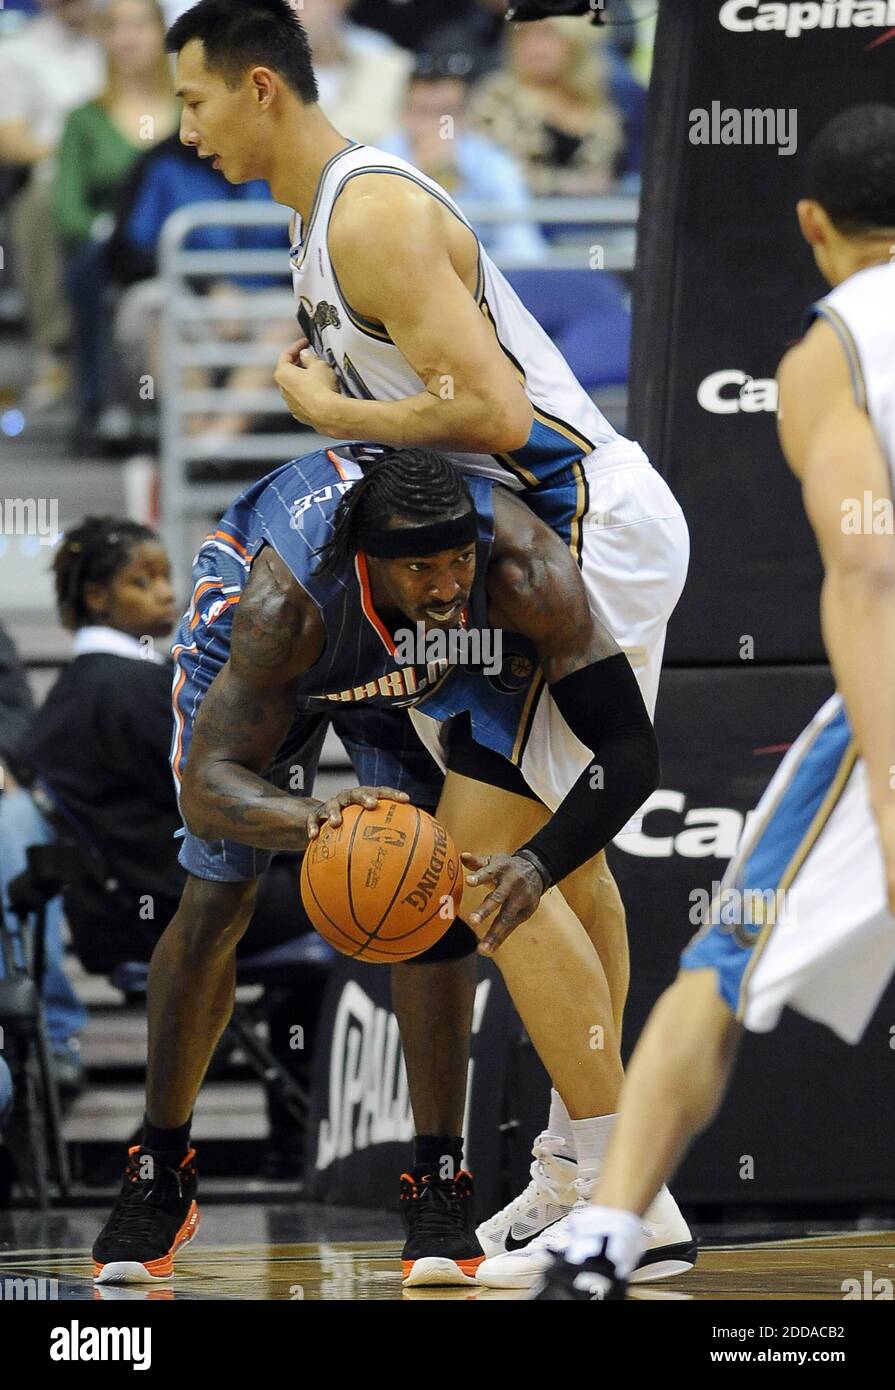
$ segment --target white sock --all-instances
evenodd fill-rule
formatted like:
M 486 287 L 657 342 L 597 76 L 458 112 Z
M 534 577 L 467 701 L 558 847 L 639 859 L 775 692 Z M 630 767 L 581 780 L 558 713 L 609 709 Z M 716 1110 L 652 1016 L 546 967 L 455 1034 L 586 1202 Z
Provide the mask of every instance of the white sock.
M 574 1139 L 575 1151 L 579 1168 L 583 1176 L 586 1169 L 589 1174 L 598 1175 L 602 1172 L 604 1158 L 616 1117 L 612 1114 L 570 1121 L 570 1125 Z
M 642 1219 L 635 1213 L 619 1209 L 589 1205 L 585 1208 L 576 1211 L 568 1218 L 571 1241 L 563 1253 L 565 1258 L 572 1263 L 580 1264 L 600 1252 L 606 1240 L 606 1257 L 611 1260 L 619 1277 L 627 1279 L 636 1266 L 644 1251 L 647 1238 L 642 1228 Z
M 557 1155 L 574 1162 L 576 1156 L 575 1139 L 571 1121 L 565 1104 L 557 1091 L 551 1087 L 551 1096 L 547 1130 L 551 1134 L 566 1141 L 562 1147 L 557 1149 Z

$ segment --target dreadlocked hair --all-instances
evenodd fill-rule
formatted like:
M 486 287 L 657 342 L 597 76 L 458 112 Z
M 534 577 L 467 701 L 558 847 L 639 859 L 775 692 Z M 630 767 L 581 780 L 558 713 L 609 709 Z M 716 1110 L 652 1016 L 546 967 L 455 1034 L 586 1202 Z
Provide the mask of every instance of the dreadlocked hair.
M 391 518 L 397 516 L 419 525 L 453 517 L 474 508 L 473 498 L 463 477 L 447 457 L 425 449 L 404 449 L 387 453 L 365 468 L 364 475 L 343 496 L 333 518 L 333 536 L 317 553 L 321 558 L 316 571 L 320 575 L 331 575 L 350 563 L 357 552 L 364 549 L 364 537 L 370 527 L 382 527 Z
M 109 516 L 87 516 L 76 529 L 66 532 L 54 555 L 53 564 L 58 612 L 63 625 L 70 631 L 95 621 L 85 603 L 85 588 L 90 582 L 108 584 L 127 563 L 134 546 L 141 542 L 159 540 L 157 533 L 142 524 Z

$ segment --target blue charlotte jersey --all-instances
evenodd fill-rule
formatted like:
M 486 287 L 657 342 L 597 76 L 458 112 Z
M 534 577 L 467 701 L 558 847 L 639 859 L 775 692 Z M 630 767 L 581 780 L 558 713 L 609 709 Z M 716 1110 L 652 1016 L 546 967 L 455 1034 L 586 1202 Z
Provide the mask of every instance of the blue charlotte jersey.
M 351 712 L 400 708 L 422 703 L 445 689 L 459 670 L 443 657 L 415 664 L 401 660 L 393 636 L 374 608 L 365 558 L 361 553 L 339 573 L 322 577 L 316 573 L 321 549 L 331 537 L 333 518 L 342 496 L 363 473 L 362 463 L 377 457 L 373 446 L 346 446 L 294 460 L 255 483 L 236 499 L 198 551 L 193 568 L 194 589 L 190 606 L 179 627 L 171 653 L 175 657 L 173 769 L 178 783 L 199 701 L 228 658 L 234 608 L 245 589 L 253 559 L 266 543 L 273 547 L 317 607 L 325 628 L 326 642 L 319 660 L 298 679 L 296 716 L 345 713 L 352 728 Z M 466 627 L 482 628 L 487 624 L 486 579 L 493 533 L 492 480 L 471 477 L 467 479 L 479 519 L 475 579 L 466 616 Z

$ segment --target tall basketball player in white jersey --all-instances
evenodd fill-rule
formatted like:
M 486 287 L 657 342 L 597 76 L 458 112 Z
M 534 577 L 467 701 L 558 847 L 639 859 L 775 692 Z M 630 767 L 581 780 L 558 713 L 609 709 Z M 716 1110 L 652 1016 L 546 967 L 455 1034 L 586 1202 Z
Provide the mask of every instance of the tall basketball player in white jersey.
M 177 56 L 177 89 L 184 102 L 180 136 L 234 183 L 264 177 L 277 201 L 293 209 L 291 260 L 302 337 L 280 358 L 275 378 L 294 417 L 328 437 L 440 449 L 468 472 L 488 475 L 515 491 L 567 542 L 579 565 L 589 599 L 630 661 L 650 716 L 655 706 L 666 626 L 684 584 L 689 550 L 686 524 L 674 497 L 637 445 L 618 435 L 573 376 L 567 364 L 482 248 L 465 216 L 439 185 L 399 158 L 357 143 L 333 127 L 321 110 L 300 9 L 284 0 L 202 0 L 173 25 L 166 44 Z M 496 958 L 520 1013 L 543 1020 L 534 1041 L 555 1085 L 547 1129 L 536 1141 L 531 1183 L 521 1197 L 477 1230 L 482 1253 L 490 1258 L 525 1245 L 586 1198 L 599 1172 L 622 1077 L 619 1038 L 629 970 L 624 912 L 602 852 L 591 860 L 586 891 L 546 930 L 551 907 L 569 891 L 547 892 L 522 927 L 518 909 L 530 890 L 531 865 L 514 850 L 568 798 L 592 760 L 591 750 L 562 715 L 550 686 L 534 681 L 500 785 L 448 771 L 439 814 L 462 845 L 475 841 L 464 908 L 480 906 L 470 923 Z M 469 958 L 394 969 L 394 1000 L 405 1048 L 417 1132 L 414 1171 L 439 1172 L 438 1155 L 455 1155 L 462 1119 L 474 974 Z M 655 1248 L 690 1252 L 689 1233 L 667 1193 L 651 1213 Z M 418 713 L 413 723 L 437 760 L 448 766 L 446 729 Z M 603 1027 L 605 1048 L 593 1049 L 584 1018 Z M 653 1275 L 687 1267 L 684 1261 L 652 1261 Z M 450 1280 L 449 1262 L 432 1260 L 432 1277 Z M 574 999 L 562 982 L 575 979 Z
M 634 1053 L 612 1144 L 592 1206 L 569 1219 L 571 1243 L 550 1263 L 534 1297 L 551 1300 L 620 1298 L 642 1248 L 641 1214 L 720 1104 L 744 1027 L 762 1033 L 774 1028 L 785 1005 L 827 1025 L 849 1043 L 859 1041 L 895 968 L 895 572 L 895 140 L 895 106 L 867 105 L 849 109 L 826 125 L 809 148 L 807 197 L 798 204 L 799 224 L 832 291 L 810 310 L 811 327 L 779 365 L 779 432 L 787 460 L 802 484 L 806 510 L 816 533 L 825 569 L 821 608 L 825 640 L 838 688 L 784 757 L 722 882 L 726 907 L 714 903 L 706 923 L 682 955 L 680 975 L 656 1006 Z

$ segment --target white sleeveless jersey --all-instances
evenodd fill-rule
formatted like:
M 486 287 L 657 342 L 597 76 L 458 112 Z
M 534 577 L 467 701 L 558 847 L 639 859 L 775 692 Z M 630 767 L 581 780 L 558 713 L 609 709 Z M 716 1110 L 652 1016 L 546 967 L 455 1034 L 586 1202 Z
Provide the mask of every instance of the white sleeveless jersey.
M 886 262 L 856 272 L 813 306 L 813 313 L 826 319 L 837 333 L 849 363 L 856 400 L 867 412 L 887 462 L 895 494 L 895 263 Z
M 317 353 L 329 362 L 347 395 L 380 401 L 400 400 L 422 392 L 425 386 L 381 326 L 362 317 L 344 300 L 328 254 L 328 228 L 336 199 L 350 180 L 366 173 L 390 174 L 411 180 L 440 200 L 467 227 L 468 220 L 442 187 L 400 157 L 354 142 L 328 160 L 322 172 L 306 228 L 295 214 L 290 255 L 299 325 Z M 620 437 L 578 382 L 563 357 L 480 245 L 476 301 L 493 326 L 500 345 L 515 366 L 535 412 L 529 442 L 511 455 L 449 454 L 467 471 L 494 478 L 518 490 L 568 478 L 568 470 L 585 456 L 592 455 L 589 465 L 599 467 L 601 450 L 619 442 Z

